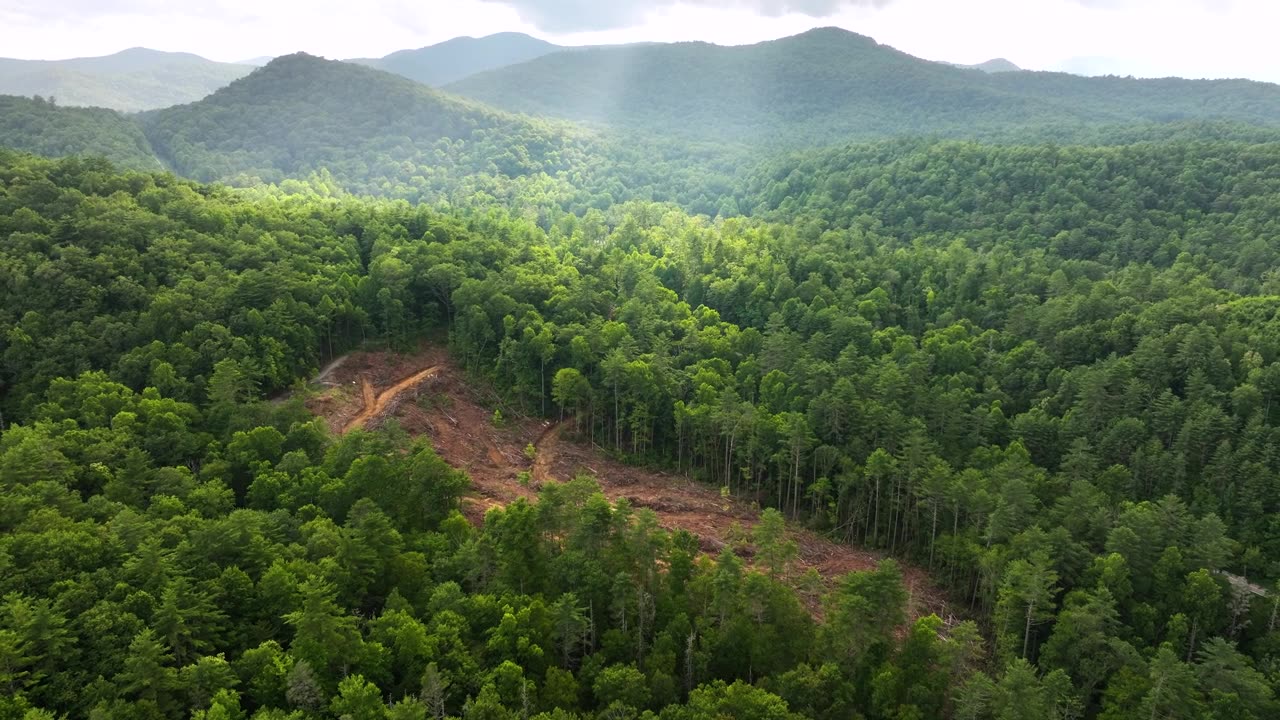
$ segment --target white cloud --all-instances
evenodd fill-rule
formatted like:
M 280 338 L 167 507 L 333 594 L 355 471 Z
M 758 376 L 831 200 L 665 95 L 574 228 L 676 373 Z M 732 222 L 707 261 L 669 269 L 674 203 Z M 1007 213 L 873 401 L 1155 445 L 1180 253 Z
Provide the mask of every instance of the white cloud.
M 692 7 L 737 11 L 774 18 L 794 14 L 817 18 L 829 17 L 844 9 L 852 7 L 884 7 L 895 0 L 606 0 L 484 0 L 488 2 L 514 7 L 523 19 L 548 32 L 598 31 L 625 28 L 641 24 L 652 14 L 681 4 Z

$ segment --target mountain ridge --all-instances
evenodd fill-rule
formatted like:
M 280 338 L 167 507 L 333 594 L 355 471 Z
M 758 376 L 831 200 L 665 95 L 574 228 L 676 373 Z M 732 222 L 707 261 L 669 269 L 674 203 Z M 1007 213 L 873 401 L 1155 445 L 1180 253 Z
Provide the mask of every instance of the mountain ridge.
M 61 105 L 87 107 L 102 107 L 124 112 L 146 111 L 197 100 L 253 70 L 250 66 L 216 62 L 191 53 L 161 51 L 136 46 L 105 56 L 80 57 L 61 60 L 27 60 L 0 58 L 0 95 L 56 97 Z
M 1098 127 L 1173 121 L 1227 121 L 1273 126 L 1280 124 L 1280 86 L 1262 83 L 1229 85 L 1230 81 L 1099 80 L 1062 74 L 1022 72 L 978 72 L 918 58 L 854 32 L 830 27 L 751 45 L 723 46 L 699 43 L 596 49 L 546 55 L 521 64 L 487 71 L 448 85 L 444 89 L 503 109 L 606 127 L 622 127 L 676 137 L 730 140 L 797 147 L 908 134 L 990 139 L 1038 128 L 1042 138 L 1067 140 Z
M 1009 60 L 1004 58 L 994 58 L 983 62 L 975 64 L 946 63 L 959 68 L 979 70 L 988 73 L 1017 72 L 1024 71 L 1021 67 Z
M 369 165 L 417 164 L 425 174 L 446 169 L 501 173 L 515 176 L 555 166 L 564 135 L 547 124 L 486 107 L 468 99 L 450 95 L 388 72 L 300 52 L 280 57 L 200 101 L 144 114 L 141 121 L 157 153 L 180 174 L 202 180 L 275 182 L 327 168 L 341 177 L 370 176 Z M 524 140 L 519 153 L 513 146 L 516 139 Z
M 398 50 L 380 58 L 354 58 L 349 62 L 391 72 L 432 87 L 438 87 L 480 72 L 523 62 L 567 49 L 522 33 L 506 32 L 479 37 L 462 36 L 420 48 Z

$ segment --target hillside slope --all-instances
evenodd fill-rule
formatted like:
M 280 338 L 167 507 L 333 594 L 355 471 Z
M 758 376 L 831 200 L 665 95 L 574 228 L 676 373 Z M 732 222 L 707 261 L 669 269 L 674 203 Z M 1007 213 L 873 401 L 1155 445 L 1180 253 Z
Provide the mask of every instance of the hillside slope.
M 1263 83 L 1097 79 L 1047 73 L 978 73 L 916 58 L 854 33 L 828 27 L 781 40 L 740 47 L 722 47 L 701 43 L 598 49 L 553 54 L 523 64 L 480 74 L 448 86 L 449 90 L 506 109 L 612 126 L 632 127 L 663 134 L 801 146 L 909 134 L 983 138 L 1033 135 L 1038 139 L 1077 139 L 1098 128 L 1175 120 L 1226 120 L 1275 126 L 1280 120 L 1280 87 Z
M 0 95 L 0 146 L 49 157 L 76 155 L 101 155 L 127 168 L 157 170 L 162 166 L 153 154 L 140 127 L 133 119 L 108 109 L 59 107 L 46 100 Z
M 477 73 L 527 61 L 564 49 L 559 46 L 521 33 L 500 33 L 480 38 L 461 37 L 418 49 L 402 50 L 377 59 L 354 59 L 350 62 L 388 71 L 433 87 L 445 85 Z
M 170 53 L 141 48 L 133 48 L 109 56 L 50 61 L 0 59 L 0 94 L 53 97 L 62 105 L 104 107 L 126 112 L 154 109 L 195 101 L 251 71 L 251 66 L 216 62 L 189 53 Z
M 390 180 L 440 187 L 474 174 L 516 177 L 564 169 L 582 154 L 582 145 L 569 135 L 566 128 L 482 107 L 465 99 L 452 97 L 392 74 L 352 64 L 297 54 L 279 58 L 200 102 L 150 113 L 142 118 L 153 147 L 178 174 L 204 181 L 276 182 L 326 169 L 349 190 L 381 194 Z

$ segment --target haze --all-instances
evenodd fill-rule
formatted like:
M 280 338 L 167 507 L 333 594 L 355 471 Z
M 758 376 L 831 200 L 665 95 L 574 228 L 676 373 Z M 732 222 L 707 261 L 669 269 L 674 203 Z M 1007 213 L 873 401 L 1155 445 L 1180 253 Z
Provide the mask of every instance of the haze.
M 922 58 L 971 64 L 1002 56 L 1027 69 L 1141 76 L 1241 77 L 1278 82 L 1280 72 L 1270 35 L 1280 23 L 1280 4 L 1264 0 L 795 0 L 665 0 L 596 2 L 592 0 L 371 0 L 357 3 L 334 0 L 216 0 L 179 6 L 157 0 L 11 0 L 0 7 L 0 26 L 6 29 L 0 56 L 39 59 L 109 54 L 133 46 L 192 52 L 217 60 L 235 61 L 302 50 L 329 57 L 376 57 L 398 49 L 424 46 L 457 36 L 520 31 L 566 45 L 655 41 L 703 40 L 723 44 L 744 44 L 795 34 L 817 25 L 833 25 L 856 31 Z

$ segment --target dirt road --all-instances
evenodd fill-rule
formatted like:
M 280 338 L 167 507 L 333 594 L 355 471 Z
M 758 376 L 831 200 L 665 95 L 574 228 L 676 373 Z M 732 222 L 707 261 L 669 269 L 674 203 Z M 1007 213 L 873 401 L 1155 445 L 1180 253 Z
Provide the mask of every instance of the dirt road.
M 371 420 L 386 412 L 389 406 L 403 393 L 414 388 L 423 381 L 437 374 L 440 370 L 439 365 L 421 371 L 405 379 L 383 392 L 375 396 L 373 385 L 367 377 L 362 376 L 361 380 L 364 409 L 354 418 L 348 422 L 343 431 L 343 433 L 362 428 Z

